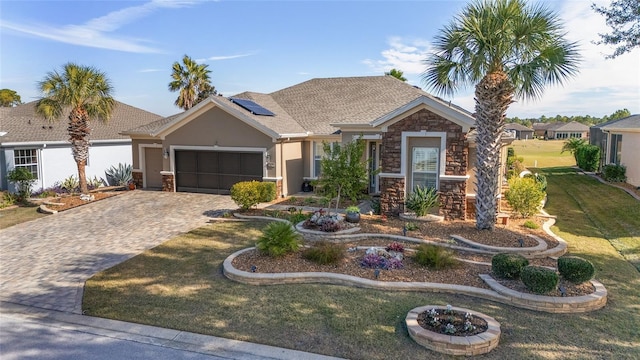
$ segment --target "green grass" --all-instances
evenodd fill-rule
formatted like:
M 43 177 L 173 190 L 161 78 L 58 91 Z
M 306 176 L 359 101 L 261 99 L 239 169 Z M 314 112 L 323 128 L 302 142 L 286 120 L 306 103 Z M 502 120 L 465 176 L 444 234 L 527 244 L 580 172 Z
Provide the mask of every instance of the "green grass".
M 575 165 L 575 159 L 569 152 L 561 153 L 561 151 L 564 141 L 558 140 L 516 140 L 508 147 L 513 147 L 517 157 L 524 157 L 524 165 L 528 168 L 535 167 L 540 168 L 562 166 L 571 166 Z
M 0 229 L 2 229 L 19 224 L 20 223 L 30 221 L 47 215 L 37 211 L 38 208 L 35 206 L 18 206 L 20 207 L 10 208 L 0 210 Z

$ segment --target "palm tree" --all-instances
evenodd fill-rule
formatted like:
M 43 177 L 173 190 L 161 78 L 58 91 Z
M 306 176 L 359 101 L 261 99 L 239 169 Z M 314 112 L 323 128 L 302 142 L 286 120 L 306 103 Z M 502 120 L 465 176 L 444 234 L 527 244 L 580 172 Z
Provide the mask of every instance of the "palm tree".
M 585 140 L 584 139 L 576 138 L 571 138 L 567 140 L 566 140 L 563 145 L 561 151 L 562 154 L 566 151 L 570 152 L 574 157 L 575 158 L 577 164 L 577 152 L 579 148 L 587 144 Z
M 403 75 L 403 71 L 394 68 L 389 71 L 390 72 L 385 72 L 385 76 L 386 75 L 392 76 L 404 82 L 408 81 L 407 80 Z
M 172 80 L 169 84 L 169 90 L 173 92 L 179 91 L 179 95 L 175 102 L 175 105 L 185 110 L 189 109 L 208 97 L 217 93 L 214 86 L 211 85 L 209 76 L 210 70 L 207 69 L 208 65 L 204 64 L 199 64 L 186 55 L 184 55 L 183 60 L 184 67 L 179 62 L 175 62 L 172 67 Z
M 465 8 L 462 13 L 440 31 L 434 42 L 435 52 L 424 62 L 428 65 L 422 79 L 428 86 L 442 94 L 451 95 L 463 85 L 475 84 L 475 105 L 477 164 L 476 227 L 480 229 L 493 229 L 496 218 L 499 189 L 499 180 L 501 137 L 505 123 L 506 111 L 515 98 L 532 99 L 539 98 L 547 84 L 559 84 L 576 73 L 580 57 L 575 43 L 565 41 L 563 28 L 558 15 L 543 6 L 527 6 L 525 0 L 476 0 Z
M 72 145 L 72 153 L 77 165 L 80 190 L 83 194 L 87 194 L 88 190 L 85 172 L 86 163 L 89 155 L 89 143 L 88 138 L 90 134 L 89 121 L 95 119 L 107 122 L 111 116 L 115 103 L 112 93 L 113 89 L 106 75 L 93 67 L 79 65 L 72 63 L 68 63 L 62 66 L 62 72 L 53 71 L 48 73 L 44 79 L 37 86 L 44 96 L 36 103 L 36 112 L 49 121 L 58 120 L 65 111 L 69 110 L 68 120 L 69 124 L 68 128 L 69 140 Z

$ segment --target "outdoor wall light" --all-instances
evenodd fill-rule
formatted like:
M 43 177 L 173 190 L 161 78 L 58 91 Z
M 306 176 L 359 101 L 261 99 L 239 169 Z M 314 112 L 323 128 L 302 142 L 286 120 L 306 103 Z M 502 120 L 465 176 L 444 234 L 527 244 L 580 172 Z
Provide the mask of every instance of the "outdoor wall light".
M 163 157 L 164 159 L 168 159 L 169 157 L 169 153 L 168 149 L 164 149 L 163 152 Z

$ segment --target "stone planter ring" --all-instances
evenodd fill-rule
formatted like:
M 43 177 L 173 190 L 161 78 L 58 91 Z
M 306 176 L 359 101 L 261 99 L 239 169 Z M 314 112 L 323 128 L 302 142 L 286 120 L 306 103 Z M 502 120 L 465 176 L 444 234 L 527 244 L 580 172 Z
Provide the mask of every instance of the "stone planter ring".
M 455 311 L 465 313 L 469 313 L 476 317 L 483 319 L 487 324 L 487 330 L 476 335 L 466 336 L 454 336 L 440 333 L 425 329 L 418 322 L 418 318 L 421 314 L 429 311 L 433 309 L 440 311 L 448 310 L 446 306 L 432 305 L 428 305 L 412 309 L 408 314 L 405 320 L 408 331 L 410 337 L 420 345 L 434 351 L 446 354 L 468 356 L 478 355 L 487 353 L 496 347 L 498 344 L 501 332 L 499 323 L 493 318 L 487 315 L 467 309 L 456 307 L 450 307 L 449 309 Z

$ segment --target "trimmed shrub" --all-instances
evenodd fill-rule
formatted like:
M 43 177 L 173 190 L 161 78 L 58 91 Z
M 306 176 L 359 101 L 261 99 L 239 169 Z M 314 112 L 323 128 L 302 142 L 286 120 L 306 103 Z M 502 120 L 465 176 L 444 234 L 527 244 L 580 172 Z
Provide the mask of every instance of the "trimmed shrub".
M 501 253 L 493 256 L 492 259 L 492 270 L 495 275 L 500 278 L 507 279 L 517 279 L 520 277 L 522 269 L 529 264 L 529 261 L 523 256 L 519 254 L 505 253 Z
M 277 192 L 276 191 L 276 184 L 272 182 L 259 182 L 254 180 L 252 181 L 238 182 L 232 186 L 230 192 L 232 200 L 243 209 L 246 210 L 257 205 L 258 203 L 265 202 L 269 202 L 275 200 Z
M 410 210 L 414 212 L 418 217 L 426 215 L 430 210 L 432 208 L 438 205 L 438 193 L 437 189 L 433 188 L 422 187 L 418 185 L 413 190 L 407 197 L 406 202 L 406 207 Z
M 533 221 L 529 220 L 528 220 L 523 223 L 523 226 L 529 229 L 538 229 L 539 227 L 539 225 Z
M 556 289 L 559 281 L 559 276 L 555 271 L 544 267 L 530 265 L 523 268 L 520 277 L 526 287 L 531 291 L 538 294 L 544 294 Z
M 595 145 L 591 145 L 585 144 L 585 145 L 578 147 L 576 151 L 576 158 L 578 167 L 585 171 L 591 172 L 596 170 L 598 166 L 600 158 L 600 147 Z
M 529 177 L 521 178 L 515 177 L 508 180 L 509 189 L 505 194 L 506 200 L 515 212 L 525 218 L 533 215 L 538 212 L 541 202 L 544 198 L 545 194 L 533 178 Z
M 434 269 L 441 269 L 458 266 L 459 262 L 454 256 L 453 252 L 440 246 L 429 244 L 423 244 L 419 246 L 414 255 L 414 261 L 421 265 Z
M 16 185 L 18 196 L 21 201 L 27 201 L 31 195 L 32 191 L 31 187 L 37 180 L 31 172 L 25 167 L 16 167 L 7 173 L 7 180 L 12 183 Z
M 300 243 L 300 236 L 293 228 L 290 223 L 286 222 L 277 221 L 269 223 L 256 243 L 256 248 L 262 252 L 275 257 L 284 255 L 298 250 Z
M 626 167 L 622 165 L 608 164 L 603 167 L 602 174 L 603 179 L 609 182 L 623 182 L 627 180 L 626 173 Z
M 312 247 L 305 249 L 302 254 L 303 258 L 314 262 L 320 264 L 331 264 L 336 263 L 344 257 L 344 249 L 342 245 L 325 241 L 322 241 L 317 243 Z
M 575 284 L 580 284 L 592 279 L 595 273 L 595 269 L 592 263 L 582 258 L 573 256 L 563 256 L 558 258 L 557 265 L 558 263 L 558 271 L 563 278 Z

